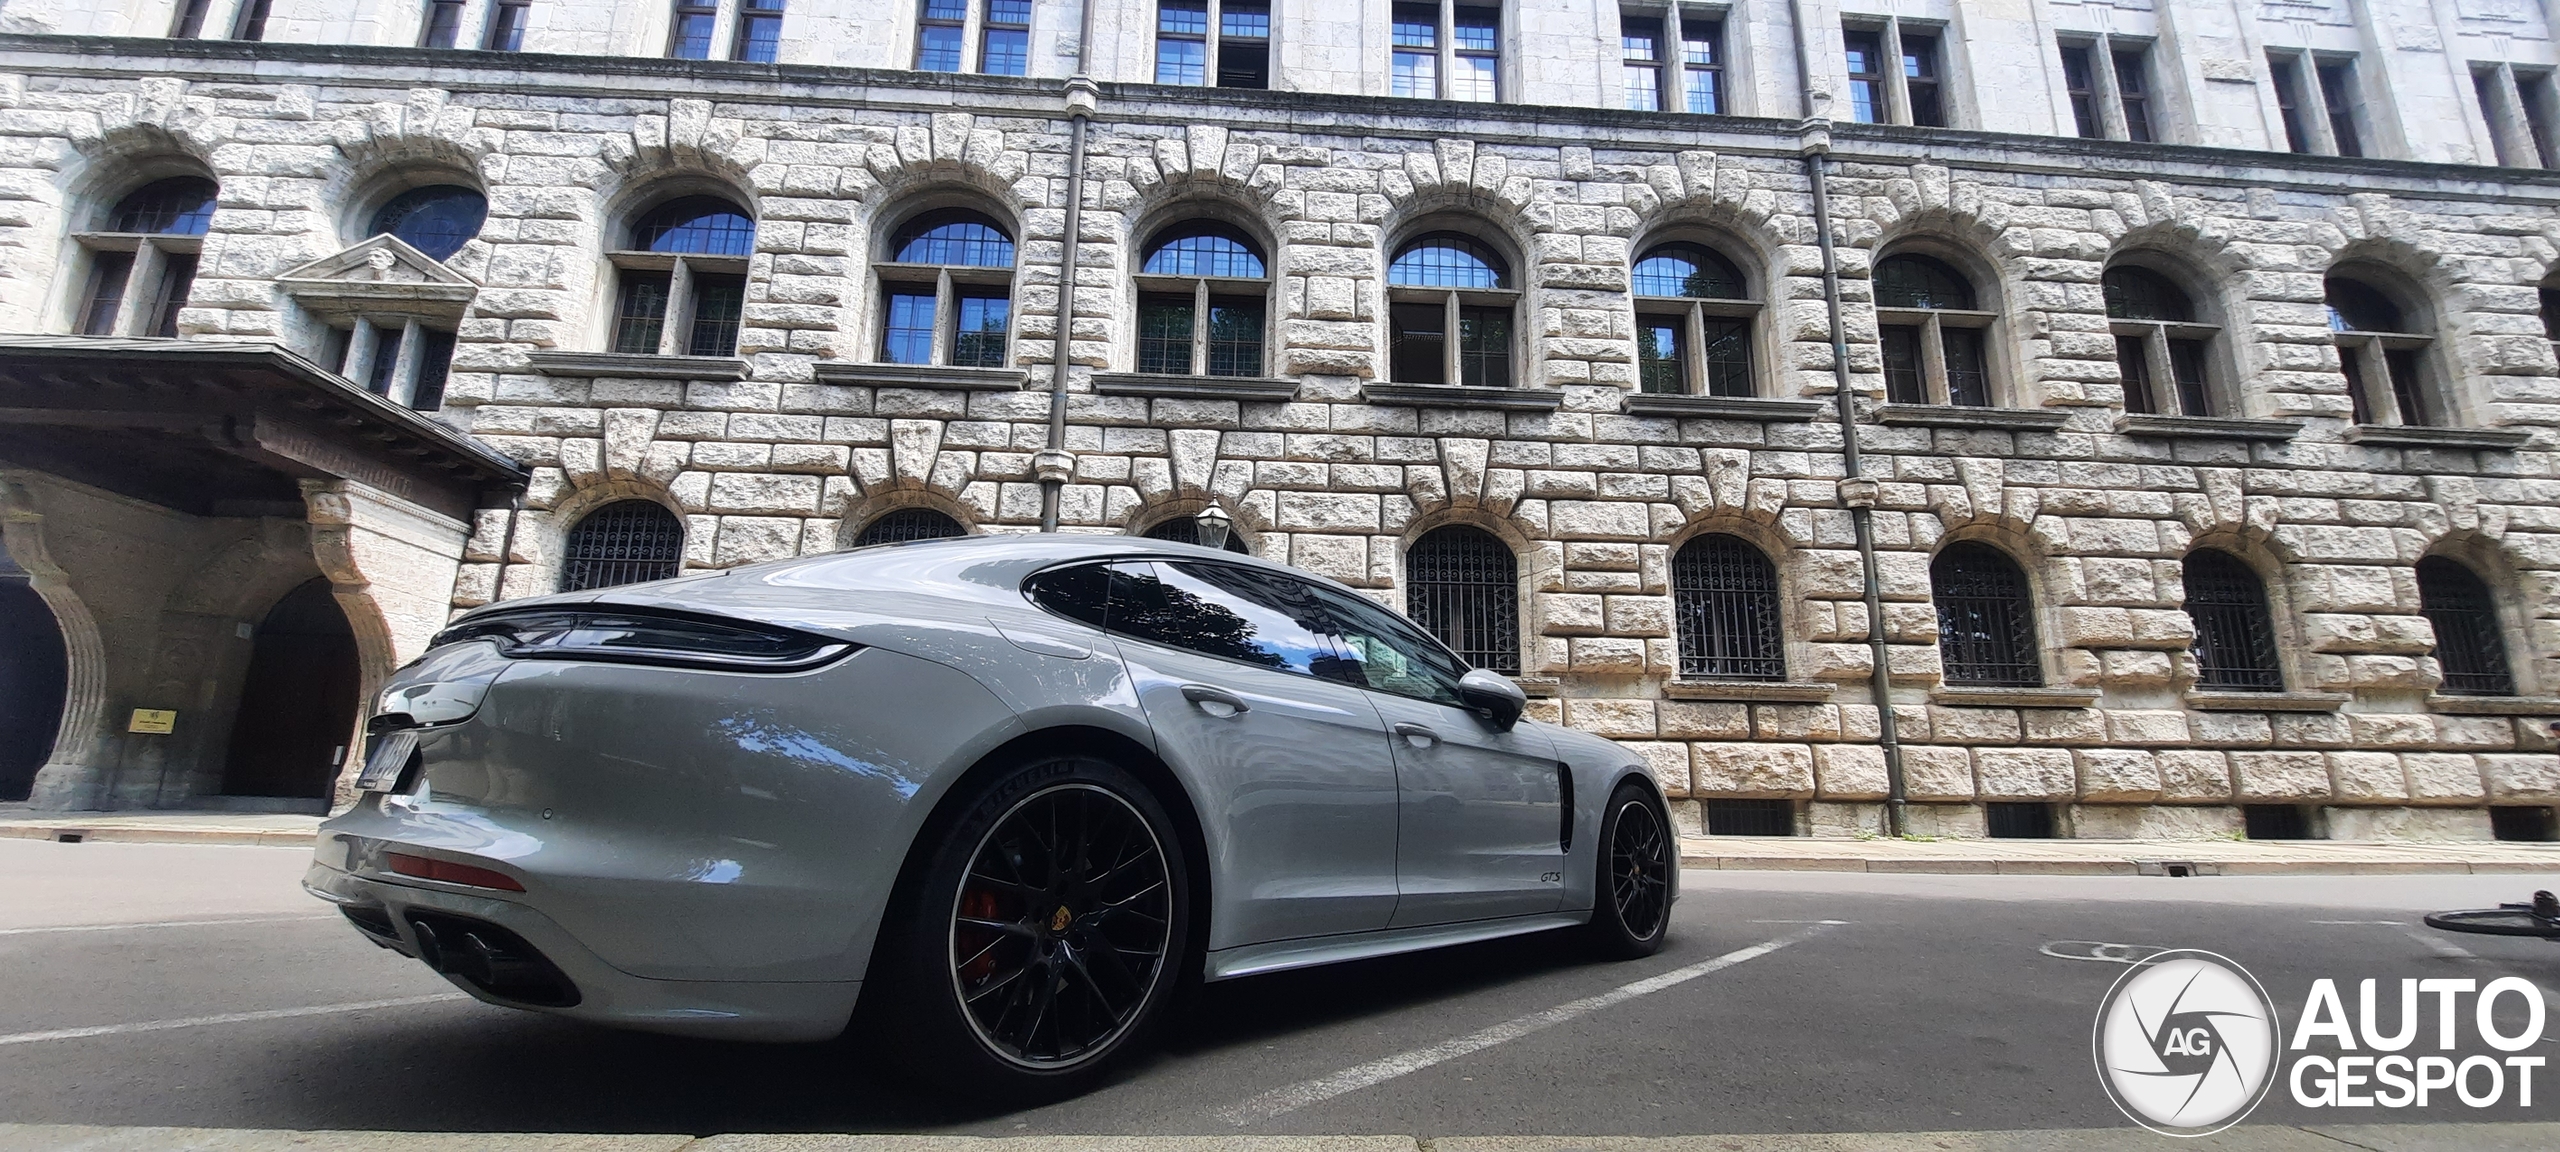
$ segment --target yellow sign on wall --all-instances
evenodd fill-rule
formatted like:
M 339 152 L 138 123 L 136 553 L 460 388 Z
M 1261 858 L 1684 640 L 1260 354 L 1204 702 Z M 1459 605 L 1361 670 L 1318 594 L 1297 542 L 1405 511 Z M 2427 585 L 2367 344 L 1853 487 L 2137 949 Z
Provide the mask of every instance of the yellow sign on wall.
M 128 733 L 147 734 L 169 734 L 173 732 L 177 714 L 176 710 L 146 709 L 133 709 L 128 728 Z

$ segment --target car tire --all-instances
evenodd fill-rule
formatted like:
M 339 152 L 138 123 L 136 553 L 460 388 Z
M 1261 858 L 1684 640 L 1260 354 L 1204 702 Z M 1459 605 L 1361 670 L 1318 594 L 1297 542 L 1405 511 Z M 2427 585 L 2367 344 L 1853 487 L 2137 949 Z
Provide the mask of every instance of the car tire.
M 1597 952 L 1612 959 L 1635 959 L 1658 953 L 1667 937 L 1676 852 L 1659 804 L 1641 787 L 1631 783 L 1619 786 L 1612 794 L 1603 815 L 1597 844 L 1595 904 L 1585 933 Z
M 1190 896 L 1183 845 L 1162 805 L 1140 780 L 1115 764 L 1081 754 L 1032 759 L 972 782 L 923 858 L 863 998 L 886 1030 L 873 1038 L 900 1051 L 893 1065 L 938 1091 L 1017 1102 L 1053 1099 L 1086 1090 L 1156 1022 L 1189 964 Z

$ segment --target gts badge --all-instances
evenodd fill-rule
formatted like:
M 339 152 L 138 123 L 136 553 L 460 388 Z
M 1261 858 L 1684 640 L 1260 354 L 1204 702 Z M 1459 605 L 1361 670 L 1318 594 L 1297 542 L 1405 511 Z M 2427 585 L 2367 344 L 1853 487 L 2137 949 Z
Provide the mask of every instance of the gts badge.
M 1538 880 L 1542 883 L 1560 883 L 1561 879 L 1561 873 L 1556 871 L 1542 872 Z

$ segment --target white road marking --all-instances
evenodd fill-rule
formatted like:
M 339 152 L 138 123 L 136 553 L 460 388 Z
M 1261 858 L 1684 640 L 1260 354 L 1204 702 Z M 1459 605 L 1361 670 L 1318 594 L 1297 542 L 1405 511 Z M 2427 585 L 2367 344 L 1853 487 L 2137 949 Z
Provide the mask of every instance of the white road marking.
M 466 995 L 457 992 L 370 1001 L 234 1013 L 188 1018 L 29 1032 L 0 1035 L 0 1046 L 180 1029 L 223 1024 L 254 1022 L 401 1007 L 468 999 Z
M 2400 931 L 2413 941 L 2430 950 L 2437 959 L 2475 959 L 2473 953 L 2444 939 L 2410 927 L 2402 926 Z
M 2313 925 L 2326 926 L 2403 926 L 2404 922 L 2393 920 L 2314 920 L 2307 922 Z
M 187 927 L 279 923 L 339 919 L 333 915 L 304 915 L 183 920 L 54 926 L 0 929 L 0 936 L 94 932 Z
M 1232 1126 L 1246 1126 L 1463 1057 L 1621 1003 L 1698 979 L 1796 944 L 1846 920 L 1824 920 L 1793 933 L 1535 1013 L 1519 1017 L 1452 1040 L 1347 1068 L 1329 1075 L 1268 1091 L 1218 1113 L 1219 1118 Z

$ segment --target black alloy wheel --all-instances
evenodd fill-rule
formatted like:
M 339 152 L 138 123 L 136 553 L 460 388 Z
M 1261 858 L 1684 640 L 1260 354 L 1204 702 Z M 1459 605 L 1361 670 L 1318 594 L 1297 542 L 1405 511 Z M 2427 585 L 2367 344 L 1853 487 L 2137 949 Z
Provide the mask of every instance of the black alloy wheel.
M 1665 942 L 1671 903 L 1674 860 L 1670 834 L 1653 799 L 1639 787 L 1627 784 L 1614 791 L 1604 817 L 1599 846 L 1600 881 L 1589 931 L 1600 949 L 1608 955 L 1630 959 L 1654 954 Z
M 951 918 L 949 960 L 952 987 L 980 1041 L 1002 1058 L 1032 1068 L 1069 1068 L 1108 1048 L 1129 1030 L 1162 981 L 1171 941 L 1172 883 L 1163 846 L 1147 821 L 1127 799 L 1092 783 L 1067 783 L 1043 789 L 1018 801 L 984 836 L 957 891 Z
M 1086 1091 L 1160 1016 L 1193 961 L 1185 842 L 1149 786 L 1116 765 L 1085 754 L 1045 755 L 975 777 L 953 792 L 949 821 L 919 841 L 912 871 L 886 922 L 858 1011 L 878 1068 L 938 1093 L 962 1091 L 974 1099 L 1029 1104 Z

